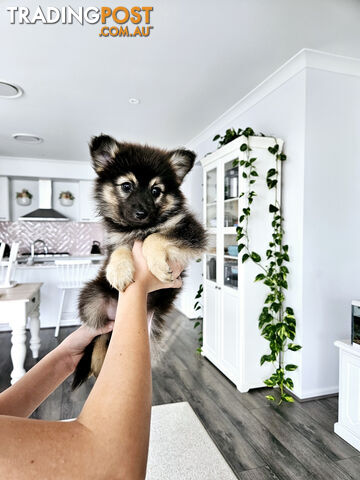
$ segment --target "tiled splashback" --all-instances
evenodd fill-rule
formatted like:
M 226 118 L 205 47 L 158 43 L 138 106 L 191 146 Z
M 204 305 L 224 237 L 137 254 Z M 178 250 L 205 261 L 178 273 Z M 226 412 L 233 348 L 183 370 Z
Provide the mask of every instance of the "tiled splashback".
M 95 240 L 99 241 L 103 247 L 104 232 L 101 223 L 60 222 L 40 222 L 19 221 L 15 222 L 0 222 L 0 240 L 10 244 L 14 242 L 20 242 L 19 253 L 30 252 L 30 244 L 37 239 L 41 239 L 45 241 L 49 251 L 54 252 L 68 252 L 72 255 L 83 255 L 90 254 L 92 243 Z

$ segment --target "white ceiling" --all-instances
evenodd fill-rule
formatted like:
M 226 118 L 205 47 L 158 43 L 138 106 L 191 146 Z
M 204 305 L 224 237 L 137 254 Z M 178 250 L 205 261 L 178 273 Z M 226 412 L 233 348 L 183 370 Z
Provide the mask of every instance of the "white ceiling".
M 0 0 L 0 79 L 18 84 L 24 89 L 25 95 L 17 100 L 0 99 L 0 156 L 9 156 L 80 160 L 88 160 L 87 142 L 92 135 L 104 132 L 126 140 L 145 142 L 166 147 L 183 145 L 302 48 L 311 48 L 347 56 L 360 57 L 360 2 L 356 0 L 155 0 L 141 4 L 127 1 L 107 3 L 114 5 L 152 5 L 151 24 L 155 27 L 148 38 L 102 38 L 98 36 L 100 25 L 11 25 L 5 9 L 11 2 Z M 44 138 L 44 143 L 37 145 L 19 144 L 10 137 L 17 132 L 34 134 Z M 37 6 L 60 6 L 60 2 L 23 1 L 20 5 L 29 6 L 33 12 Z M 137 107 L 128 103 L 128 97 L 138 97 L 142 101 Z M 68 1 L 72 7 L 84 6 L 84 2 Z M 87 2 L 88 7 L 98 3 Z

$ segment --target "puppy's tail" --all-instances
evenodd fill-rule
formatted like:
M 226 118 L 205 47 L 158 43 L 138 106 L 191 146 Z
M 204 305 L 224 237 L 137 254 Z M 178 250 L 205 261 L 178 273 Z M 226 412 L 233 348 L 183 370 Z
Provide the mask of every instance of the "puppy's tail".
M 87 380 L 91 373 L 91 365 L 92 355 L 96 338 L 99 337 L 95 337 L 89 345 L 85 348 L 84 353 L 77 366 L 75 370 L 72 385 L 72 390 L 74 390 Z

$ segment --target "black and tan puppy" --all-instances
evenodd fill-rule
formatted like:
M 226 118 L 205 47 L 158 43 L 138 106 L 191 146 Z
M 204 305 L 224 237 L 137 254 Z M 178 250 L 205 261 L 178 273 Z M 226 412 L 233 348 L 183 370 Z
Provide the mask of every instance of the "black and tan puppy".
M 169 265 L 174 259 L 184 265 L 191 259 L 198 258 L 205 248 L 206 236 L 202 226 L 187 209 L 185 199 L 179 188 L 185 176 L 193 166 L 196 155 L 191 151 L 183 149 L 168 151 L 147 146 L 119 142 L 108 136 L 103 135 L 92 139 L 90 150 L 97 177 L 95 191 L 95 198 L 106 229 L 108 253 L 107 258 L 96 279 L 88 283 L 81 292 L 79 303 L 80 315 L 83 323 L 96 328 L 105 325 L 109 319 L 113 319 L 119 290 L 123 291 L 133 281 L 134 269 L 131 251 L 135 239 L 144 241 L 143 252 L 151 272 L 162 282 L 168 282 L 173 280 Z M 101 368 L 109 341 L 110 334 L 98 336 L 88 347 L 76 370 L 73 385 L 74 389 L 93 373 L 96 377 Z M 148 312 L 153 315 L 151 326 L 151 337 L 155 340 L 160 337 L 163 324 L 163 315 L 169 312 L 178 293 L 178 289 L 164 289 L 148 294 Z

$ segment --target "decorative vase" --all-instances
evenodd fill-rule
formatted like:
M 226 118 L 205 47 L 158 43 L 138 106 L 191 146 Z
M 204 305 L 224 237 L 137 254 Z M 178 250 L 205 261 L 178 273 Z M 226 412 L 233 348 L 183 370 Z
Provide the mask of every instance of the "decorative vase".
M 69 199 L 71 198 L 61 197 L 60 200 L 61 205 L 66 206 L 72 206 L 74 201 L 75 200 Z
M 17 200 L 17 204 L 23 206 L 27 206 L 31 204 L 31 200 L 30 198 L 26 196 L 21 196 L 23 197 L 17 197 L 16 202 Z

